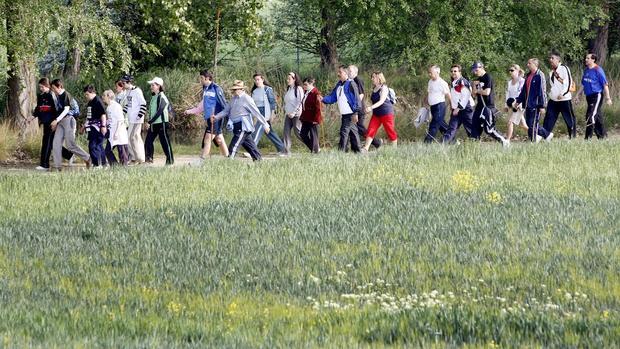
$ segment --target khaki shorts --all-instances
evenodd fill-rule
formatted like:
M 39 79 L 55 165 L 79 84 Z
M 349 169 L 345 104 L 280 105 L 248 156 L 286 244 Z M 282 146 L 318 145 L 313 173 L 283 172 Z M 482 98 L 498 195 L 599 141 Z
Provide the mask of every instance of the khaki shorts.
M 524 118 L 524 112 L 523 110 L 519 110 L 516 112 L 515 112 L 511 109 L 509 109 L 510 122 L 511 122 L 516 125 L 519 125 Z

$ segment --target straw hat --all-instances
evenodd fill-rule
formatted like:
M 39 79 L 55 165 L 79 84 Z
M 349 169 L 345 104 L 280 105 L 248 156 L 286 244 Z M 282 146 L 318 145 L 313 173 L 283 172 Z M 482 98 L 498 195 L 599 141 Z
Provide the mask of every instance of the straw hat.
M 245 90 L 245 86 L 244 81 L 240 80 L 235 80 L 232 86 L 231 88 L 230 86 L 230 90 L 237 90 L 242 89 L 240 90 Z

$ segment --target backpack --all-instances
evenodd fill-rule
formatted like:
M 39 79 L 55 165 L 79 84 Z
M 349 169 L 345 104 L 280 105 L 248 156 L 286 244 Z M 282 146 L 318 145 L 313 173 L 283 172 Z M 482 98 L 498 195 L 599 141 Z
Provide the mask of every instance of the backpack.
M 80 110 L 79 105 L 75 98 L 71 98 L 70 102 L 70 106 L 69 115 L 73 116 L 74 118 L 78 118 L 80 114 Z
M 395 93 L 394 89 L 388 87 L 388 99 L 392 104 L 396 104 L 397 100 L 397 97 Z

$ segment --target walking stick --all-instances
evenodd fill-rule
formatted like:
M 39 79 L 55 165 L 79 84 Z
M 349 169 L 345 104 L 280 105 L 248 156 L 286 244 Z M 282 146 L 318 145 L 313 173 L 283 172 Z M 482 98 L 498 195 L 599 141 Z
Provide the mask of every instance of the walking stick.
M 215 82 L 215 78 L 217 74 L 217 57 L 219 42 L 219 33 L 220 21 L 221 9 L 218 8 L 216 12 L 216 32 L 214 52 L 214 60 L 213 79 Z M 217 138 L 214 134 L 214 116 L 213 113 L 210 117 L 211 125 L 210 130 L 211 134 L 211 138 L 212 136 L 214 141 Z M 211 152 L 209 152 L 209 157 L 211 160 Z M 223 145 L 219 145 L 220 147 Z

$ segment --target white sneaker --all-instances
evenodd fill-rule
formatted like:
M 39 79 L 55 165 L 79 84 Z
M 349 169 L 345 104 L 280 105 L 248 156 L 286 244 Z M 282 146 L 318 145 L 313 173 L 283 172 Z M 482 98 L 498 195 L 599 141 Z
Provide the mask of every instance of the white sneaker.
M 71 167 L 75 164 L 74 163 L 75 156 L 73 156 L 69 159 L 68 164 L 68 166 Z
M 37 166 L 35 169 L 38 171 L 47 171 L 50 169 L 41 166 Z
M 100 165 L 98 166 L 93 166 L 93 169 L 96 170 L 102 170 L 104 167 Z
M 542 136 L 538 135 L 536 135 L 536 143 L 538 143 L 543 139 Z
M 546 143 L 547 142 L 548 143 L 553 139 L 554 135 L 552 132 L 545 138 Z
M 510 141 L 506 139 L 505 138 L 502 142 L 503 149 L 504 148 L 509 148 L 510 146 Z

